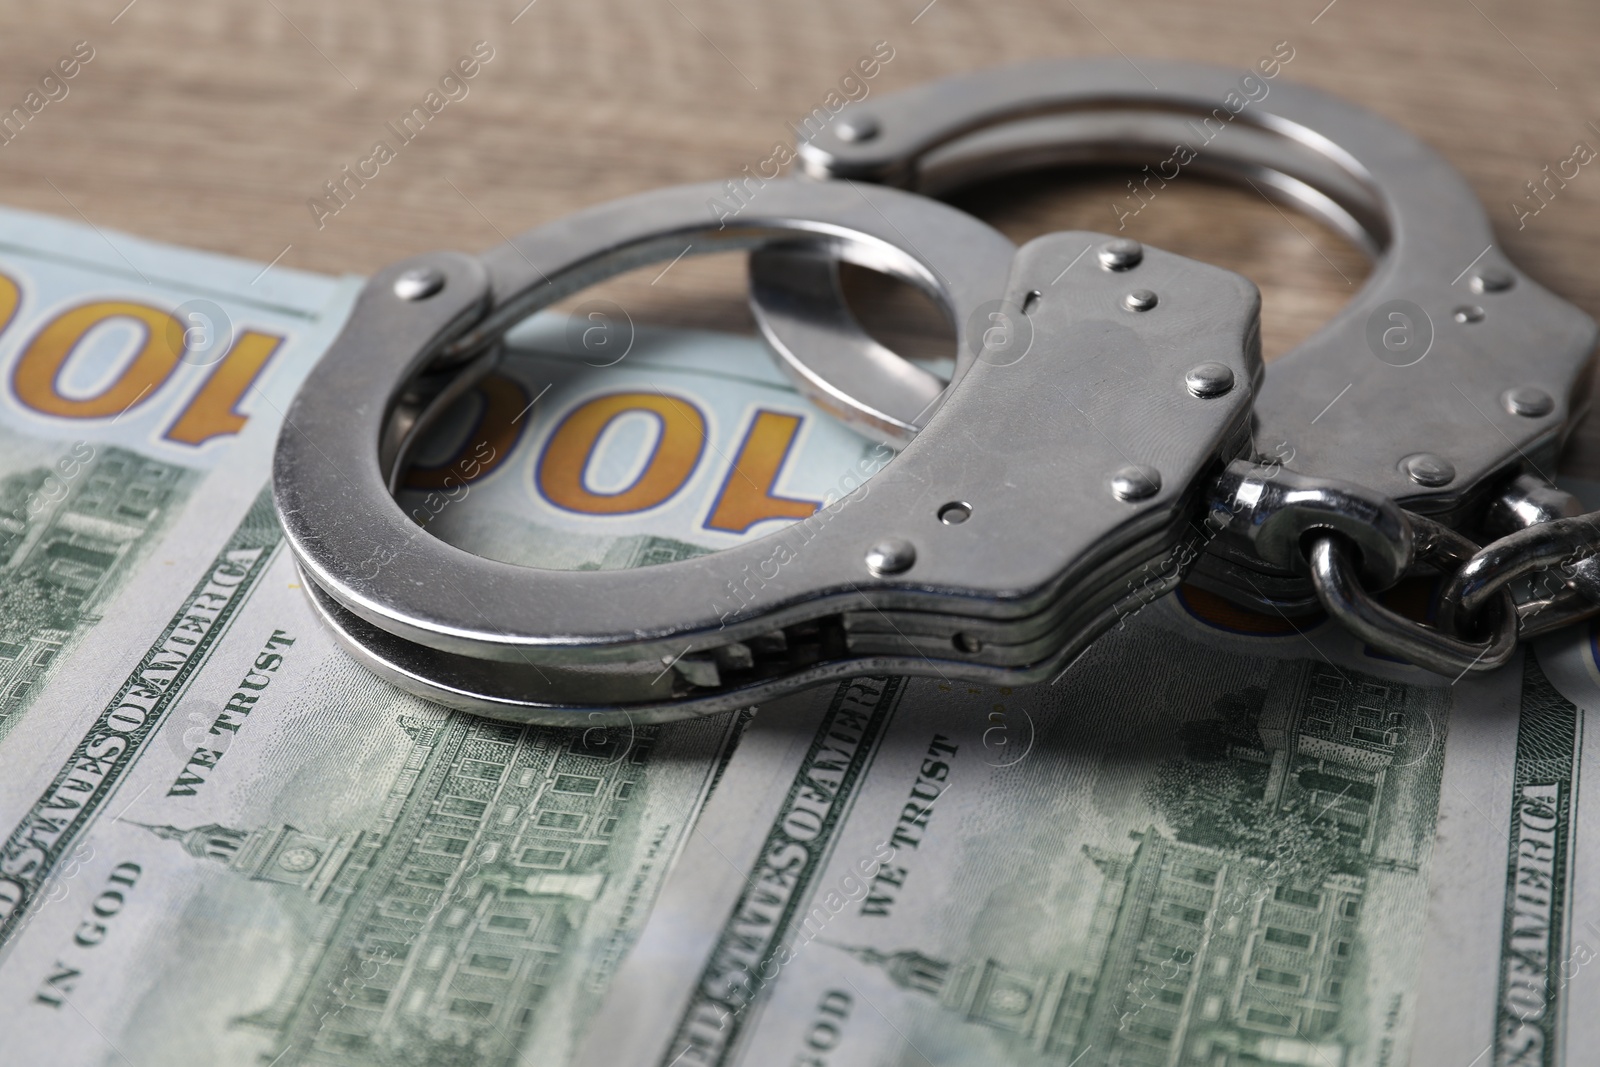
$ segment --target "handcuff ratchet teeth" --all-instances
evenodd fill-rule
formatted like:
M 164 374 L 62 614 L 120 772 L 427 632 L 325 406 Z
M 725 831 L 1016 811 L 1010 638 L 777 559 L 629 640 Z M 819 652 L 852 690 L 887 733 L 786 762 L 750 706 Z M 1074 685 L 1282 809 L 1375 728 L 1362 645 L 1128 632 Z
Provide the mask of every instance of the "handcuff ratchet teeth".
M 733 220 L 708 217 L 718 184 L 679 186 L 603 204 L 535 229 L 480 257 L 435 252 L 377 273 L 288 412 L 273 464 L 276 507 L 314 609 L 360 662 L 414 694 L 508 720 L 561 724 L 642 723 L 739 708 L 770 696 L 863 671 L 927 674 L 999 684 L 1048 681 L 1108 627 L 1189 577 L 1234 599 L 1291 613 L 1319 605 L 1365 639 L 1437 671 L 1497 666 L 1524 637 L 1600 611 L 1595 525 L 1531 470 L 1552 458 L 1581 403 L 1596 330 L 1592 320 L 1506 265 L 1472 192 L 1442 158 L 1385 121 L 1313 90 L 1278 83 L 1194 162 L 1319 212 L 1376 255 L 1374 275 L 1339 316 L 1262 378 L 1257 288 L 1238 274 L 1106 234 L 1058 232 L 1018 248 L 990 226 L 935 200 L 873 182 L 938 193 L 982 175 L 1045 161 L 1135 159 L 1223 101 L 1237 74 L 1191 64 L 1159 64 L 1159 92 L 1114 63 L 1087 60 L 989 71 L 873 101 L 877 139 L 848 142 L 827 131 L 800 149 L 811 179 L 775 179 Z M 418 436 L 496 364 L 507 328 L 609 275 L 692 252 L 751 250 L 752 303 L 764 334 L 805 393 L 851 423 L 907 443 L 882 472 L 808 521 L 726 551 L 638 570 L 573 572 L 521 567 L 476 556 L 427 535 L 392 496 Z M 961 328 L 949 385 L 869 340 L 845 308 L 836 277 L 839 260 L 888 272 L 928 292 L 958 328 L 996 315 L 1028 340 L 996 347 Z M 1373 323 L 1397 300 L 1435 324 L 1428 356 L 1399 367 L 1368 344 Z M 1429 568 L 1448 577 L 1438 626 L 1400 619 L 1372 593 Z M 763 579 L 731 610 L 721 591 L 752 571 Z

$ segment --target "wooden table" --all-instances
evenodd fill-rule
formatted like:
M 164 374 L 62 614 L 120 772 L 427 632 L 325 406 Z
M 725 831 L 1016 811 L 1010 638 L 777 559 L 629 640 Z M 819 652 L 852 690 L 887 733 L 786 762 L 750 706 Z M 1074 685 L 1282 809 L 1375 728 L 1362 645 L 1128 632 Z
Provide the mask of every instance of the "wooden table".
M 365 273 L 394 258 L 438 247 L 474 250 L 583 205 L 669 183 L 730 177 L 761 162 L 880 40 L 894 53 L 870 87 L 875 94 L 989 64 L 1040 57 L 1100 54 L 1196 58 L 1245 68 L 1283 41 L 1294 51 L 1286 75 L 1342 94 L 1399 122 L 1445 153 L 1479 191 L 1509 257 L 1553 290 L 1600 316 L 1600 165 L 1585 168 L 1536 216 L 1520 220 L 1510 205 L 1581 141 L 1600 149 L 1600 7 L 1591 0 L 1333 0 L 1113 3 L 1109 0 L 839 0 L 780 4 L 714 0 L 485 0 L 427 4 L 413 0 L 231 0 L 199 4 L 165 0 L 101 0 L 0 8 L 0 112 L 9 112 L 81 40 L 94 55 L 0 153 L 3 202 L 177 243 L 316 271 Z M 1245 272 L 1262 287 L 1268 357 L 1306 337 L 1358 288 L 1367 266 L 1355 248 L 1311 219 L 1282 213 L 1254 193 L 1189 180 L 1175 184 L 1128 225 L 1134 237 Z M 960 201 L 1018 239 L 1065 227 L 1114 229 L 1122 176 L 1039 176 L 995 182 Z M 739 262 L 722 255 L 681 262 L 653 285 L 654 269 L 605 286 L 639 320 L 749 330 Z M 875 330 L 911 348 L 939 335 L 927 308 L 897 286 L 858 276 L 851 283 Z M 408 143 L 391 131 L 480 40 L 480 66 Z M 1600 430 L 1586 427 L 1566 460 L 1570 472 L 1600 478 Z M 398 148 L 364 185 L 344 180 L 382 138 Z M 346 181 L 338 214 L 309 207 L 330 180 Z

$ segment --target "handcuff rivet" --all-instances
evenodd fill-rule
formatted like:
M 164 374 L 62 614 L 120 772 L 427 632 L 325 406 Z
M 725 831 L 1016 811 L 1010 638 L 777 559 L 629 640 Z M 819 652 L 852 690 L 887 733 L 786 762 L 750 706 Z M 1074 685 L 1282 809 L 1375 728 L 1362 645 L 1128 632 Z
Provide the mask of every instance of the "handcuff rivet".
M 897 538 L 889 538 L 876 543 L 867 550 L 865 557 L 866 564 L 870 572 L 877 576 L 900 574 L 910 569 L 916 558 L 915 547 L 908 541 Z
M 1513 285 L 1515 280 L 1513 275 L 1508 271 L 1499 267 L 1487 267 L 1475 273 L 1470 282 L 1470 288 L 1475 293 L 1501 292 L 1510 289 Z
M 425 299 L 439 293 L 445 286 L 445 276 L 439 271 L 432 268 L 414 268 L 401 274 L 394 282 L 393 289 L 395 295 L 404 300 L 413 301 Z
M 1140 242 L 1127 238 L 1116 238 L 1102 245 L 1098 253 L 1098 259 L 1104 269 L 1114 271 L 1126 271 L 1138 266 L 1143 260 L 1143 248 Z
M 852 143 L 869 141 L 877 136 L 881 128 L 877 120 L 869 115 L 854 115 L 841 120 L 836 127 L 836 132 L 842 140 Z
M 1450 462 L 1442 457 L 1431 453 L 1418 453 L 1405 457 L 1398 466 L 1417 485 L 1429 488 L 1438 488 L 1449 484 L 1456 476 L 1456 470 Z
M 958 632 L 952 636 L 952 644 L 957 650 L 965 653 L 974 654 L 981 652 L 984 646 L 982 640 L 964 632 Z
M 1185 380 L 1188 391 L 1196 398 L 1205 399 L 1223 396 L 1232 390 L 1235 381 L 1233 372 L 1227 365 L 1219 362 L 1207 361 L 1193 367 L 1187 374 Z
M 1468 324 L 1481 322 L 1485 316 L 1484 310 L 1480 307 L 1471 305 L 1464 305 L 1455 309 L 1453 317 L 1457 323 Z
M 1136 312 L 1143 312 L 1153 309 L 1158 303 L 1157 293 L 1146 289 L 1139 289 L 1131 292 L 1124 297 L 1123 304 L 1128 310 Z
M 1548 393 L 1536 387 L 1522 386 L 1507 390 L 1501 397 L 1506 410 L 1515 415 L 1532 418 L 1541 418 L 1551 413 L 1555 406 L 1555 401 Z
M 1114 472 L 1111 479 L 1111 488 L 1114 496 L 1125 502 L 1137 502 L 1153 496 L 1161 489 L 1161 475 L 1155 468 L 1145 465 L 1128 465 Z

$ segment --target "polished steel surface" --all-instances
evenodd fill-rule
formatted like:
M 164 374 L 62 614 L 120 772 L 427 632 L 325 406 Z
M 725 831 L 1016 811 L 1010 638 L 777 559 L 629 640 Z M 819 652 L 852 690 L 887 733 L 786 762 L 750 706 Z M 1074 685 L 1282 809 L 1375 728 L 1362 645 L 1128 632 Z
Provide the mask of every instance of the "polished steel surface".
M 1335 225 L 1376 259 L 1371 278 L 1332 322 L 1272 366 L 1256 400 L 1258 447 L 1303 475 L 1354 482 L 1415 509 L 1461 521 L 1488 484 L 1551 457 L 1581 411 L 1596 329 L 1590 318 L 1514 269 L 1499 251 L 1482 207 L 1459 172 L 1415 136 L 1369 111 L 1307 86 L 1221 67 L 1167 60 L 1140 60 L 1146 78 L 1120 58 L 1034 61 L 941 80 L 848 107 L 842 116 L 871 115 L 875 135 L 846 142 L 827 129 L 798 147 L 802 167 L 813 178 L 885 183 L 941 195 L 997 174 L 1046 165 L 1102 163 L 1157 164 L 1183 143 L 1194 151 L 1182 172 L 1201 171 L 1252 184 L 1264 195 L 1291 203 Z M 842 356 L 837 328 L 824 355 L 774 320 L 765 331 L 790 367 L 820 367 L 836 393 L 883 395 L 885 358 L 858 328 L 852 347 L 876 354 L 872 362 Z M 752 300 L 759 318 L 794 273 L 783 249 L 752 255 Z M 1402 464 L 1423 452 L 1449 463 L 1454 477 L 1419 482 Z M 1458 314 L 1469 294 L 1476 300 L 1471 315 Z M 1156 182 L 1183 178 L 1164 168 Z
M 1017 685 L 1053 678 L 1104 630 L 1175 587 L 1185 576 L 1236 601 L 1289 613 L 1319 606 L 1373 646 L 1444 674 L 1502 665 L 1518 641 L 1600 612 L 1600 528 L 1527 470 L 1555 452 L 1580 413 L 1595 340 L 1595 322 L 1512 268 L 1496 250 L 1480 204 L 1445 160 L 1389 122 L 1313 89 L 1198 64 L 1159 62 L 1160 91 L 1117 61 L 1074 59 L 987 71 L 872 100 L 800 147 L 808 180 L 771 180 L 736 213 L 707 211 L 721 185 L 678 186 L 598 206 L 533 230 L 478 258 L 448 252 L 416 257 L 377 274 L 287 416 L 273 470 L 278 511 L 317 612 L 359 660 L 415 694 L 521 722 L 652 721 L 723 710 L 865 669 Z M 751 297 L 761 331 L 806 396 L 848 422 L 907 447 L 874 481 L 834 504 L 794 550 L 781 532 L 725 552 L 636 571 L 553 572 L 482 559 L 432 538 L 402 514 L 391 494 L 422 431 L 496 364 L 504 331 L 531 313 L 619 272 L 677 256 L 749 249 Z M 1194 138 L 1180 171 L 1226 176 L 1327 220 L 1374 257 L 1373 275 L 1345 309 L 1262 378 L 1258 292 L 1242 277 L 1110 234 L 1055 233 L 1021 247 L 962 212 L 887 185 L 940 194 L 1006 171 L 1063 163 L 1150 162 Z M 839 291 L 839 261 L 887 272 L 930 294 L 957 330 L 953 377 L 948 384 L 868 338 Z M 1415 573 L 1446 576 L 1438 626 L 1404 620 L 1372 595 Z M 714 606 L 725 579 L 771 559 L 778 545 L 785 562 L 752 601 L 732 613 Z M 1458 530 L 1502 536 L 1480 550 Z
M 1583 513 L 1582 504 L 1574 495 L 1551 484 L 1536 474 L 1522 474 L 1511 481 L 1489 504 L 1483 519 L 1483 527 L 1490 537 L 1498 537 L 1553 519 L 1574 517 Z
M 1386 589 L 1401 578 L 1413 562 L 1413 534 L 1408 515 L 1391 500 L 1358 485 L 1311 478 L 1277 466 L 1238 460 L 1229 465 L 1211 486 L 1210 515 L 1219 535 L 1214 544 L 1217 556 L 1260 561 L 1278 572 L 1307 573 L 1305 538 L 1313 530 L 1329 530 L 1341 534 L 1355 550 L 1364 581 L 1373 589 Z
M 1346 543 L 1336 534 L 1322 534 L 1311 539 L 1309 558 L 1312 577 L 1320 602 L 1331 617 L 1366 642 L 1417 665 L 1449 677 L 1457 677 L 1469 671 L 1493 670 L 1506 664 L 1517 649 L 1518 616 L 1509 594 L 1502 590 L 1490 637 L 1477 641 L 1460 638 L 1445 631 L 1411 621 L 1383 606 L 1362 586 Z
M 1479 549 L 1450 576 L 1441 593 L 1438 613 L 1441 626 L 1454 629 L 1474 617 L 1496 596 L 1520 579 L 1592 556 L 1600 542 L 1600 512 L 1576 516 L 1548 519 L 1507 535 Z
M 1123 275 L 1105 272 L 1074 286 L 1050 287 L 1073 256 L 1106 236 L 1071 232 L 1030 241 L 1009 263 L 1009 278 L 985 273 L 992 231 L 944 205 L 890 189 L 797 182 L 769 184 L 748 219 L 720 231 L 705 219 L 706 186 L 681 187 L 596 208 L 531 232 L 480 260 L 446 252 L 397 264 L 369 281 L 346 328 L 297 396 L 279 443 L 274 472 L 277 508 L 319 614 L 366 663 L 411 690 L 448 703 L 526 721 L 569 722 L 594 710 L 659 717 L 723 709 L 856 670 L 887 670 L 1016 683 L 1050 678 L 1101 631 L 1180 578 L 1193 552 L 1152 580 L 1144 577 L 1189 537 L 1205 477 L 1248 447 L 1249 390 L 1197 398 L 1188 383 L 1197 362 L 1219 364 L 1238 382 L 1259 379 L 1256 287 L 1236 274 L 1149 248 L 1138 269 L 1163 299 L 1147 313 L 1127 312 Z M 993 301 L 1028 310 L 1035 341 L 1015 362 L 976 362 L 913 443 L 868 484 L 835 504 L 749 605 L 732 614 L 714 606 L 727 577 L 770 558 L 785 531 L 722 553 L 636 570 L 577 572 L 522 568 L 472 555 L 429 536 L 406 517 L 388 491 L 413 440 L 447 402 L 493 365 L 499 334 L 522 316 L 615 271 L 680 254 L 685 238 L 708 250 L 793 240 L 797 234 L 830 241 L 834 254 L 884 264 L 923 282 L 953 309 Z M 1130 500 L 1107 490 L 1130 458 L 1161 476 Z M 396 280 L 430 269 L 444 280 L 432 295 L 402 298 Z

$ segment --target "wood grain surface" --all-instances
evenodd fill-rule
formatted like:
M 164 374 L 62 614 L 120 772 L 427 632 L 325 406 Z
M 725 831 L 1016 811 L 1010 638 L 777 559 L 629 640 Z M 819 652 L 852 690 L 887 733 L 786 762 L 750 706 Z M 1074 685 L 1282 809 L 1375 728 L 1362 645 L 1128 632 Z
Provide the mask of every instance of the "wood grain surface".
M 10 111 L 81 40 L 94 56 L 0 153 L 0 202 L 158 239 L 316 271 L 366 273 L 395 258 L 434 248 L 483 249 L 505 236 L 594 202 L 670 183 L 730 177 L 761 162 L 880 40 L 895 53 L 869 87 L 876 94 L 981 66 L 1032 58 L 1089 55 L 1181 57 L 1247 67 L 1285 40 L 1295 53 L 1284 74 L 1361 102 L 1427 140 L 1463 171 L 1488 207 L 1503 250 L 1528 273 L 1591 314 L 1600 314 L 1600 165 L 1584 167 L 1538 215 L 1519 220 L 1511 202 L 1529 203 L 1524 185 L 1571 156 L 1576 141 L 1600 148 L 1600 7 L 1591 0 L 1226 0 L 1222 2 L 1072 0 L 824 0 L 790 4 L 707 0 L 508 0 L 425 3 L 414 0 L 133 0 L 0 7 L 0 112 Z M 1264 343 L 1270 358 L 1307 336 L 1358 288 L 1367 266 L 1358 250 L 1312 220 L 1277 210 L 1254 193 L 1185 179 L 1129 222 L 1133 236 L 1247 273 L 1264 291 Z M 1114 229 L 1122 176 L 1042 174 L 993 182 L 959 200 L 1017 240 L 1062 227 Z M 611 281 L 605 291 L 641 320 L 747 330 L 740 263 L 719 255 Z M 334 215 L 317 216 L 307 205 L 383 140 L 399 144 L 389 131 L 481 40 L 494 58 Z M 938 336 L 940 327 L 912 296 L 878 279 L 853 277 L 851 294 L 879 333 L 909 349 Z M 1600 431 L 1586 425 L 1568 452 L 1566 470 L 1600 478 Z

